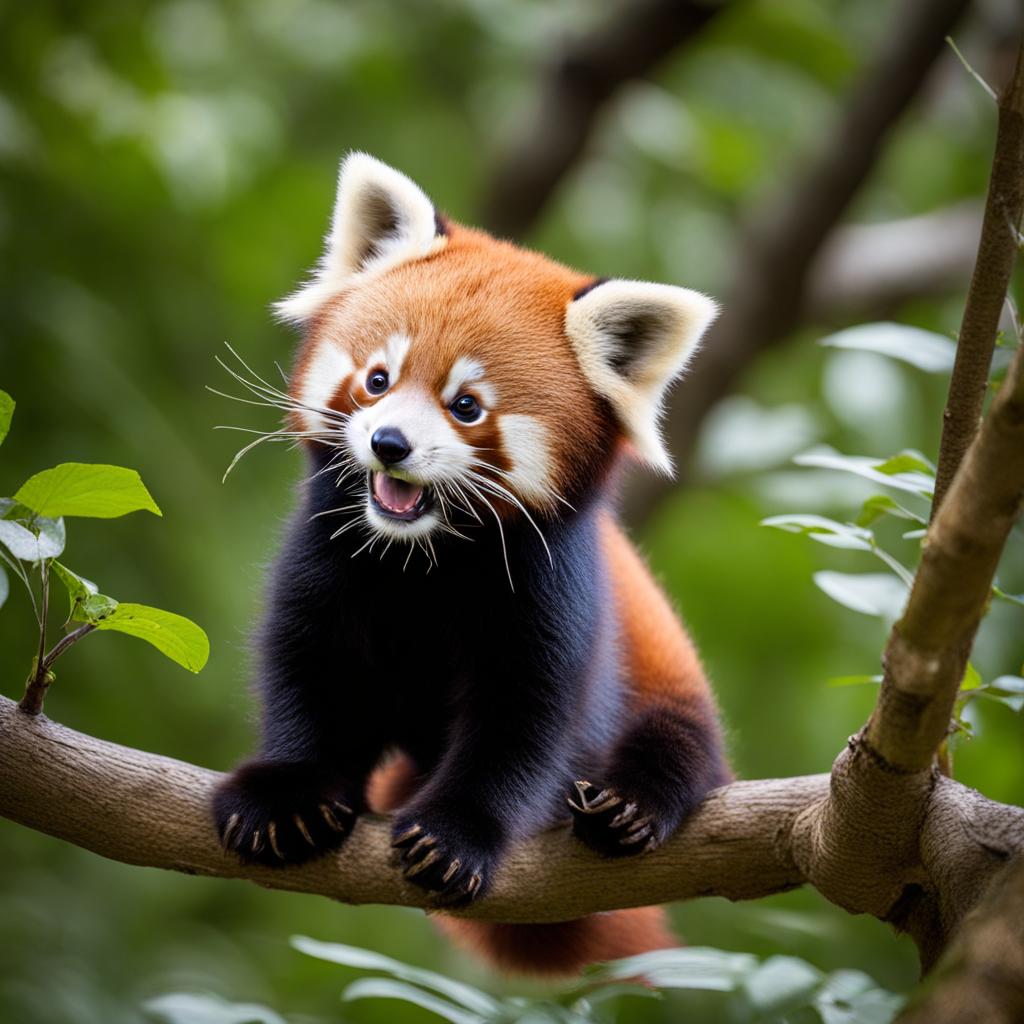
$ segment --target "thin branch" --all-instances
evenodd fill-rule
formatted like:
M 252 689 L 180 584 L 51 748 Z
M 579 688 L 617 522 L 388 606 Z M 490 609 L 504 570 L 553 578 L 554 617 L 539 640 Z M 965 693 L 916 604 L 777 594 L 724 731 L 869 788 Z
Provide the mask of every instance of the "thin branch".
M 884 657 L 885 672 L 877 706 L 867 728 L 867 742 L 885 762 L 907 772 L 926 770 L 948 730 L 950 715 L 977 627 L 990 598 L 993 577 L 1007 537 L 1019 514 L 1024 493 L 1024 350 L 1019 351 L 930 528 L 906 611 L 893 630 Z
M 562 53 L 553 60 L 542 78 L 536 105 L 496 167 L 483 204 L 482 223 L 496 235 L 518 238 L 527 232 L 565 174 L 581 154 L 601 109 L 625 82 L 649 75 L 663 59 L 699 32 L 725 5 L 724 0 L 633 0 L 621 6 L 616 15 L 589 34 L 568 43 Z
M 670 410 L 667 428 L 672 450 L 683 465 L 688 461 L 703 417 L 722 395 L 730 392 L 758 353 L 786 339 L 802 317 L 807 275 L 822 245 L 876 164 L 889 133 L 920 90 L 938 56 L 946 50 L 945 39 L 969 5 L 969 0 L 906 0 L 896 10 L 882 46 L 849 93 L 820 152 L 799 168 L 784 194 L 764 203 L 759 217 L 741 233 L 735 273 L 723 303 L 724 313 L 712 328 L 694 365 Z M 627 519 L 640 522 L 671 489 L 670 481 L 637 477 L 627 496 Z
M 932 512 L 933 519 L 977 430 L 988 385 L 991 362 L 1004 302 L 1018 250 L 1018 235 L 1024 208 L 1024 43 L 1021 44 L 1012 78 L 1000 95 L 997 136 L 979 247 L 960 331 L 955 365 L 944 418 Z
M 49 604 L 49 569 L 45 559 L 41 559 L 39 563 L 41 582 L 41 594 L 39 614 L 39 636 L 38 647 L 23 697 L 19 705 L 20 709 L 27 714 L 36 715 L 41 712 L 46 693 L 53 679 L 52 675 L 48 670 L 45 659 L 45 650 Z

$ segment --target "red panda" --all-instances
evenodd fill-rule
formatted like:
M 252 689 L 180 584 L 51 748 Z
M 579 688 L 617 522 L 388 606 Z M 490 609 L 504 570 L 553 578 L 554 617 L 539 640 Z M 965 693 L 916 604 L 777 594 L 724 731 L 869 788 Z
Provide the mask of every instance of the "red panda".
M 713 697 L 689 637 L 614 517 L 614 480 L 622 460 L 634 457 L 665 473 L 672 466 L 657 429 L 665 391 L 687 363 L 716 310 L 712 300 L 687 288 L 595 278 L 443 218 L 412 180 L 363 153 L 343 160 L 326 250 L 310 281 L 277 307 L 304 334 L 287 393 L 273 391 L 271 403 L 288 411 L 286 436 L 300 438 L 312 468 L 271 578 L 258 644 L 263 723 L 260 751 L 219 786 L 212 808 L 222 844 L 241 859 L 280 867 L 338 849 L 366 809 L 392 810 L 394 853 L 407 879 L 433 892 L 439 908 L 484 899 L 509 845 L 560 822 L 572 822 L 572 839 L 608 857 L 636 856 L 659 846 L 711 790 L 729 779 Z M 443 926 L 505 968 L 540 973 L 573 973 L 586 963 L 673 944 L 659 909 L 641 907 L 554 925 L 523 926 L 447 920 Z

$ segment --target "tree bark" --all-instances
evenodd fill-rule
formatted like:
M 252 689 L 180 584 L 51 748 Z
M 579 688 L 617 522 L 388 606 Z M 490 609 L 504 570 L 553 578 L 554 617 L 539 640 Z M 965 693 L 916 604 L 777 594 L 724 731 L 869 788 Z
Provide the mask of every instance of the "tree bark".
M 1017 1024 L 1024 1019 L 1024 859 L 1017 856 L 993 882 L 983 900 L 964 922 L 962 929 L 930 979 L 899 1018 L 900 1024 Z
M 28 716 L 5 698 L 0 698 L 0 815 L 112 859 L 132 864 L 225 878 L 243 878 L 269 888 L 322 895 L 349 904 L 380 903 L 429 908 L 431 898 L 390 865 L 390 828 L 385 818 L 364 816 L 341 852 L 300 867 L 277 869 L 243 865 L 220 849 L 210 817 L 209 800 L 220 773 L 82 735 L 41 716 Z M 571 919 L 588 913 L 710 895 L 736 900 L 751 899 L 800 886 L 808 880 L 801 840 L 828 802 L 828 774 L 785 779 L 737 782 L 714 792 L 675 837 L 640 862 L 602 859 L 571 839 L 566 828 L 554 829 L 512 850 L 486 900 L 462 913 L 479 919 L 533 923 Z M 941 851 L 959 858 L 966 843 L 979 861 L 975 872 L 983 883 L 1000 860 L 988 851 L 1000 847 L 1024 850 L 1024 810 L 992 803 L 951 781 L 932 797 L 925 817 L 937 833 L 936 866 L 945 866 L 952 887 L 959 885 L 957 865 Z M 843 899 L 851 909 L 868 912 L 877 903 L 850 887 Z M 923 869 L 909 858 L 907 870 L 919 878 Z
M 1005 298 L 1019 247 L 1020 230 L 1024 201 L 1024 47 L 1018 53 L 1014 74 L 999 95 L 997 138 L 979 246 L 960 331 L 955 366 L 944 416 L 932 517 L 940 507 L 963 456 L 976 433 L 988 384 L 992 357 Z

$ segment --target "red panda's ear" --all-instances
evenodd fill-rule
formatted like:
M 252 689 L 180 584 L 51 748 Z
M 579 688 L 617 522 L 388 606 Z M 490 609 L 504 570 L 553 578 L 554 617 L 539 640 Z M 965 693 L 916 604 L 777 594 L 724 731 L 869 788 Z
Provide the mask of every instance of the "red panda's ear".
M 658 424 L 667 387 L 680 374 L 718 311 L 715 302 L 701 293 L 680 287 L 624 280 L 608 280 L 583 291 L 567 305 L 566 330 L 578 356 L 582 370 L 596 391 L 610 401 L 627 435 L 643 459 L 655 468 L 670 474 L 673 466 L 661 438 Z
M 413 181 L 399 171 L 364 153 L 354 152 L 345 157 L 340 166 L 334 211 L 323 254 L 309 282 L 292 295 L 275 304 L 275 312 L 284 320 L 302 323 L 357 274 L 385 269 L 429 255 L 445 244 L 445 231 L 431 200 Z

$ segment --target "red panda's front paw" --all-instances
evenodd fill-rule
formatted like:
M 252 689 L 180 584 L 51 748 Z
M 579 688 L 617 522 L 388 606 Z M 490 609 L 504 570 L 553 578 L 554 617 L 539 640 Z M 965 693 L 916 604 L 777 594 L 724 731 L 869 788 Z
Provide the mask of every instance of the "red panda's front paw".
M 347 788 L 336 780 L 327 778 L 317 766 L 254 761 L 240 767 L 217 788 L 213 801 L 213 814 L 221 844 L 227 852 L 235 854 L 242 862 L 278 867 L 301 863 L 340 847 L 352 830 L 357 810 Z
M 484 896 L 489 889 L 496 860 L 495 854 L 484 849 L 448 823 L 437 822 L 432 824 L 425 818 L 419 820 L 413 815 L 403 815 L 394 823 L 392 843 L 395 862 L 410 882 L 436 893 L 438 903 L 448 906 L 466 905 Z
M 658 814 L 643 805 L 642 800 L 630 798 L 613 787 L 596 785 L 586 780 L 578 780 L 568 800 L 573 817 L 573 833 L 588 846 L 605 856 L 622 857 L 648 852 L 661 844 L 668 830 Z

